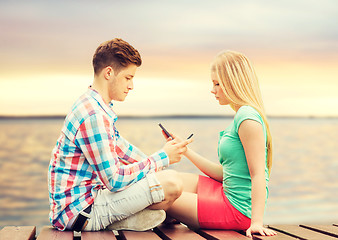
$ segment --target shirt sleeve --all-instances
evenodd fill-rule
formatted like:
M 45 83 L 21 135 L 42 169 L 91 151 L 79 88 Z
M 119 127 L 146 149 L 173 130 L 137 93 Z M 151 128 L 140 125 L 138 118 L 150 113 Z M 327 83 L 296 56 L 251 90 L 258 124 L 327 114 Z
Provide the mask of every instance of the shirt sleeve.
M 263 125 L 263 121 L 259 113 L 253 108 L 249 106 L 242 106 L 238 111 L 235 116 L 234 120 L 236 131 L 237 133 L 238 131 L 240 126 L 243 121 L 248 119 L 256 121 L 261 124 Z
M 121 160 L 126 164 L 131 164 L 137 162 L 143 161 L 146 158 L 148 158 L 148 156 L 145 154 L 135 146 L 131 144 L 125 139 L 121 136 L 117 136 L 116 139 L 117 137 L 116 151 L 120 159 Z M 156 164 L 155 169 L 155 171 L 158 171 L 169 165 L 169 161 L 168 156 L 167 158 L 168 162 L 159 161 L 161 160 L 159 159 L 163 159 L 165 155 L 167 156 L 167 154 L 162 150 L 160 150 L 151 155 L 149 158 L 153 159 Z
M 154 156 L 147 157 L 145 154 L 141 155 L 140 161 L 136 161 L 132 156 L 136 154 L 132 145 L 117 145 L 117 138 L 114 133 L 114 127 L 106 116 L 98 114 L 94 114 L 89 117 L 81 124 L 75 137 L 75 142 L 79 147 L 93 169 L 98 176 L 103 185 L 113 192 L 120 190 L 131 184 L 140 180 L 150 171 L 157 171 L 170 164 L 166 153 L 162 151 L 159 152 Z M 119 157 L 120 155 L 124 159 L 129 159 L 133 163 L 126 165 L 120 164 Z

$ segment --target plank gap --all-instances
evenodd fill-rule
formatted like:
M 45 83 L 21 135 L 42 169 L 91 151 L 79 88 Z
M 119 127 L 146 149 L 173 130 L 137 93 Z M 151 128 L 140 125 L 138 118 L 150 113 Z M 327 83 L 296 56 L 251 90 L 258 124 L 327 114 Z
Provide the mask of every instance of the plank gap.
M 152 230 L 162 239 L 165 240 L 173 240 L 167 236 L 157 227 Z
M 315 225 L 314 226 L 308 225 L 301 225 L 299 226 L 316 232 L 317 232 L 327 235 L 338 238 L 338 234 L 330 231 L 330 229 L 325 229 L 324 230 L 325 226 Z
M 303 238 L 288 232 L 277 228 L 278 227 L 274 227 L 269 225 L 268 227 L 271 229 L 272 229 L 276 231 L 284 234 L 295 238 L 297 239 L 304 240 L 308 240 L 304 238 Z

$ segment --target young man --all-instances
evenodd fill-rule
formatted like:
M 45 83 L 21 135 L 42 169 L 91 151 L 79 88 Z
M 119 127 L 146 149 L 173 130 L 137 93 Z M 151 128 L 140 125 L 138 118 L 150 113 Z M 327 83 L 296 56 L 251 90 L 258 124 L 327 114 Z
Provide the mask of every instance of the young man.
M 130 45 L 121 39 L 113 39 L 100 45 L 93 56 L 94 80 L 92 85 L 74 104 L 64 123 L 61 134 L 53 151 L 49 167 L 48 176 L 50 207 L 50 221 L 58 230 L 95 231 L 107 228 L 114 229 L 146 230 L 154 227 L 162 222 L 165 217 L 165 212 L 159 209 L 167 209 L 181 195 L 182 185 L 176 172 L 168 170 L 160 171 L 170 164 L 179 162 L 191 139 L 176 144 L 175 139 L 167 142 L 162 149 L 150 156 L 147 156 L 120 136 L 115 126 L 117 117 L 113 110 L 111 100 L 124 101 L 129 92 L 133 87 L 133 78 L 137 69 L 141 64 L 140 53 Z

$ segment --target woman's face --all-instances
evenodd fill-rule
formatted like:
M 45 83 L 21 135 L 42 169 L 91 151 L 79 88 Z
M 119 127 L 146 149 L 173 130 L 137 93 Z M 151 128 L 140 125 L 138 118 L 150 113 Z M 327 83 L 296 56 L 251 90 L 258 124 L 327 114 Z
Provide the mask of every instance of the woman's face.
M 213 89 L 212 87 L 211 93 L 215 95 L 216 100 L 218 100 L 219 104 L 222 105 L 226 105 L 230 104 L 230 102 L 226 97 L 219 83 L 219 81 L 217 77 L 217 75 L 213 70 L 211 73 L 211 78 L 213 85 Z

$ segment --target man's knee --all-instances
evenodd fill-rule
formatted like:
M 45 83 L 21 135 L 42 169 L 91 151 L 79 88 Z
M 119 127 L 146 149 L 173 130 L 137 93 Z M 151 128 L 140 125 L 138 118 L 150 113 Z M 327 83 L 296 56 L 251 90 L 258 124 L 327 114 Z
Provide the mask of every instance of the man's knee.
M 165 198 L 165 199 L 170 201 L 174 201 L 179 197 L 181 196 L 183 188 L 183 185 L 182 180 L 178 172 L 177 172 L 173 170 L 163 170 L 165 171 L 157 172 L 156 175 L 162 186 L 164 190 Z

